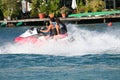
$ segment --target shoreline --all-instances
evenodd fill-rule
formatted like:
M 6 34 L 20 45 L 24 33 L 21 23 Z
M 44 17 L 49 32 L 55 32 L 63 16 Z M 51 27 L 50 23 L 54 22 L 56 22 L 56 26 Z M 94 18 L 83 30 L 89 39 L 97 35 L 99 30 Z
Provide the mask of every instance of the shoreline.
M 100 23 L 115 22 L 120 22 L 120 15 L 108 15 L 104 16 L 97 16 L 83 17 L 78 18 L 72 17 L 63 18 L 59 17 L 61 21 L 69 23 L 80 24 L 85 24 L 96 23 Z M 8 26 L 7 24 L 8 27 L 17 26 L 25 26 L 23 25 L 30 26 L 34 26 L 39 25 L 37 26 L 42 26 L 46 25 L 46 22 L 48 22 L 49 18 L 45 18 L 41 19 L 37 18 L 32 18 L 34 19 L 26 19 L 12 20 L 8 20 L 7 22 Z M 5 20 L 2 20 L 0 21 L 1 25 L 2 25 L 4 21 Z M 0 28 L 1 27 L 3 26 L 0 26 Z

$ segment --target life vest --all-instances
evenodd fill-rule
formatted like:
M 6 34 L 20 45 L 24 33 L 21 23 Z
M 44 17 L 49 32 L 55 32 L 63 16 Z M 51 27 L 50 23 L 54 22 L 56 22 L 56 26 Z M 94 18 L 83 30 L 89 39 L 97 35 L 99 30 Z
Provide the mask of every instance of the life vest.
M 57 35 L 56 24 L 56 22 L 51 22 L 52 26 L 53 24 L 53 29 L 50 29 L 50 36 L 52 36 Z
M 60 34 L 63 34 L 67 33 L 67 29 L 65 25 L 63 24 L 59 24 L 60 30 Z

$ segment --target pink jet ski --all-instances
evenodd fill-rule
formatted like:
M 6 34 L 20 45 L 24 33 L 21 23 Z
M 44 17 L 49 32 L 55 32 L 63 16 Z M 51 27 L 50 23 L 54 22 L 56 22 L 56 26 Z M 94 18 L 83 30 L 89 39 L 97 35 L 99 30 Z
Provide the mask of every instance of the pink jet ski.
M 14 39 L 15 42 L 18 43 L 23 43 L 21 44 L 30 43 L 42 45 L 46 44 L 48 41 L 48 40 L 53 39 L 48 36 L 50 34 L 48 33 L 44 33 L 40 32 L 40 29 L 42 28 L 32 28 L 34 27 L 31 28 L 27 30 L 22 34 Z M 61 40 L 69 36 L 68 35 L 67 33 L 63 34 L 60 34 L 59 36 Z

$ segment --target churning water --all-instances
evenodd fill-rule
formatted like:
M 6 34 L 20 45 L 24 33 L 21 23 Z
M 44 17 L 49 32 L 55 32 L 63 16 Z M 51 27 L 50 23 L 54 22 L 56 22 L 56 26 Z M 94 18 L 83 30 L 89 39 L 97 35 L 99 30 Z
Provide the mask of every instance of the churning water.
M 14 38 L 18 36 L 27 30 L 30 26 L 26 27 L 6 28 L 0 28 L 0 80 L 52 80 L 119 80 L 120 72 L 120 24 L 119 22 L 117 23 L 113 23 L 112 27 L 108 27 L 107 24 L 82 24 L 78 25 L 72 24 L 67 24 L 68 32 L 69 36 L 73 37 L 75 41 L 60 41 L 52 42 L 48 44 L 42 46 L 38 46 L 31 44 L 18 44 L 14 42 Z

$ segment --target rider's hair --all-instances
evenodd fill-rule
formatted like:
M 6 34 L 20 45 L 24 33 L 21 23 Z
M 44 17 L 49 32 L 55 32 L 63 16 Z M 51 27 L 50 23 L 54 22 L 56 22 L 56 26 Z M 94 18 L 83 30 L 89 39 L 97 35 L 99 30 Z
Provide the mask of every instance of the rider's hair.
M 50 18 L 50 21 L 55 22 L 56 21 L 55 18 Z

